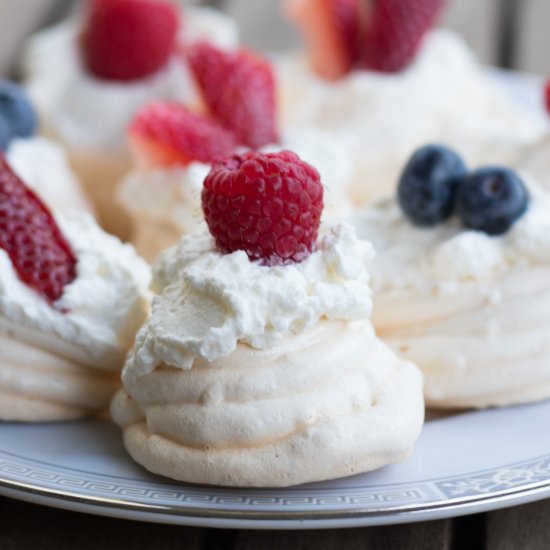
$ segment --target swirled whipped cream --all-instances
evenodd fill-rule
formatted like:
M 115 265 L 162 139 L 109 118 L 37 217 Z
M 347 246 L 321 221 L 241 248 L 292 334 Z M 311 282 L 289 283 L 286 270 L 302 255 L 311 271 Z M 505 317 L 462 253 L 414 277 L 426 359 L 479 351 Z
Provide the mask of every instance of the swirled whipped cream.
M 429 405 L 440 407 L 482 407 L 530 401 L 550 396 L 550 351 L 545 334 L 550 323 L 550 195 L 531 182 L 527 182 L 530 195 L 529 209 L 506 234 L 497 237 L 465 229 L 455 220 L 427 229 L 415 228 L 401 213 L 394 200 L 388 200 L 357 215 L 356 224 L 359 235 L 372 240 L 378 252 L 370 270 L 374 294 L 373 322 L 378 333 L 395 351 L 418 365 L 425 374 L 425 396 Z
M 114 371 L 120 368 L 127 350 L 132 345 L 135 333 L 145 320 L 148 311 L 147 290 L 150 279 L 150 269 L 136 254 L 131 246 L 122 244 L 119 240 L 104 233 L 97 226 L 91 216 L 81 213 L 73 215 L 57 217 L 60 228 L 72 247 L 77 257 L 77 277 L 66 289 L 54 308 L 32 289 L 21 282 L 6 252 L 0 249 L 0 319 L 11 324 L 16 335 L 20 330 L 24 340 L 26 332 L 41 336 L 36 346 L 45 348 L 92 367 Z
M 113 419 L 123 428 L 125 446 L 135 460 L 153 472 L 189 482 L 242 486 L 284 486 L 354 474 L 404 459 L 411 451 L 423 421 L 422 376 L 412 364 L 400 360 L 378 339 L 369 320 L 371 305 L 367 268 L 373 253 L 370 244 L 358 240 L 351 226 L 340 225 L 324 231 L 318 250 L 302 263 L 271 267 L 251 262 L 243 251 L 224 255 L 215 250 L 211 236 L 204 234 L 189 236 L 163 254 L 154 271 L 154 288 L 160 293 L 154 300 L 151 319 L 140 332 L 123 372 L 123 387 L 111 404 Z
M 283 126 L 312 127 L 326 130 L 353 154 L 355 179 L 349 192 L 357 204 L 361 205 L 393 192 L 401 167 L 414 150 L 425 143 L 438 142 L 461 149 L 469 163 L 489 162 L 508 163 L 515 159 L 520 147 L 538 138 L 545 129 L 545 121 L 528 110 L 483 70 L 463 40 L 452 32 L 439 29 L 428 34 L 416 59 L 406 70 L 393 74 L 356 70 L 337 82 L 323 81 L 310 70 L 306 56 L 302 54 L 281 55 L 276 60 L 280 90 Z
M 60 146 L 39 136 L 27 139 L 16 139 L 11 142 L 6 153 L 6 158 L 19 177 L 41 197 L 50 209 L 64 211 L 78 210 L 83 211 L 91 211 L 91 206 L 80 188 L 80 184 L 71 169 L 66 154 Z
M 97 79 L 87 73 L 81 64 L 77 42 L 81 18 L 75 17 L 35 35 L 30 42 L 27 53 L 28 93 L 43 115 L 49 129 L 71 148 L 80 149 L 98 149 L 108 154 L 125 151 L 125 133 L 128 124 L 138 108 L 151 101 L 161 99 L 171 99 L 190 104 L 198 102 L 198 96 L 190 73 L 183 60 L 175 55 L 165 67 L 150 77 L 139 82 L 127 83 L 109 82 Z M 187 8 L 182 16 L 183 24 L 179 41 L 183 45 L 202 38 L 224 47 L 232 47 L 237 44 L 238 36 L 236 25 L 231 19 L 215 10 L 206 8 Z
M 262 350 L 274 345 L 289 335 L 306 330 L 322 319 L 354 320 L 370 317 L 371 301 L 366 266 L 373 253 L 371 245 L 357 239 L 351 226 L 342 225 L 334 228 L 320 240 L 318 250 L 301 263 L 277 267 L 263 266 L 250 260 L 242 250 L 227 255 L 217 251 L 212 237 L 207 233 L 185 237 L 178 246 L 163 253 L 155 271 L 154 289 L 160 293 L 154 299 L 151 319 L 138 335 L 135 347 L 124 370 L 123 379 L 127 382 L 153 371 L 160 363 L 188 370 L 198 358 L 213 362 L 232 353 L 240 342 Z

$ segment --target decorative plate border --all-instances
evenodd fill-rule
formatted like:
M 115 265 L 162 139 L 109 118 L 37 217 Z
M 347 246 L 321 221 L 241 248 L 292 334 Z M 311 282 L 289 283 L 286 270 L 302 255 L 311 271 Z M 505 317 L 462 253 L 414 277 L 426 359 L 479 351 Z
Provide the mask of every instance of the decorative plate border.
M 247 519 L 249 526 L 253 526 L 256 519 L 270 522 L 315 520 L 336 521 L 346 518 L 361 518 L 359 524 L 388 523 L 382 519 L 400 515 L 400 521 L 412 521 L 424 518 L 421 514 L 453 509 L 457 512 L 444 515 L 457 515 L 468 505 L 486 505 L 500 501 L 515 504 L 509 499 L 530 500 L 550 497 L 550 455 L 458 476 L 423 481 L 415 483 L 398 483 L 390 485 L 333 488 L 306 486 L 272 491 L 272 495 L 266 497 L 267 490 L 247 490 L 174 484 L 165 480 L 151 481 L 99 474 L 83 470 L 65 468 L 0 451 L 0 493 L 29 500 L 39 497 L 51 500 L 50 504 L 68 508 L 71 502 L 91 507 L 90 511 L 106 515 L 130 515 L 138 513 L 147 520 L 202 525 L 201 518 L 217 518 L 237 523 Z M 195 521 L 186 521 L 186 518 L 199 518 Z

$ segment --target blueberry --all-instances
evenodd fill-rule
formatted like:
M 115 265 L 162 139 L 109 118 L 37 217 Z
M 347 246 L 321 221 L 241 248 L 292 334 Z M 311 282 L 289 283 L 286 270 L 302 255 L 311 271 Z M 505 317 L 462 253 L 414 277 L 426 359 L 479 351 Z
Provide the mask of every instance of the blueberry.
M 397 195 L 400 206 L 403 212 L 412 223 L 418 226 L 431 227 L 450 217 L 453 212 L 455 194 L 458 182 L 466 175 L 467 171 L 465 164 L 457 153 L 441 145 L 427 145 L 417 150 L 408 162 L 400 178 Z
M 10 127 L 8 123 L 0 117 L 0 151 L 6 152 L 10 142 L 12 138 L 12 132 Z
M 519 218 L 526 212 L 529 200 L 528 192 L 523 182 L 514 171 L 501 167 L 486 167 L 477 170 L 468 175 L 458 186 L 456 201 L 456 210 L 464 225 L 469 228 L 485 232 L 490 235 L 500 235 L 506 232 L 513 224 Z
M 11 129 L 11 133 L 13 137 L 30 137 L 35 134 L 37 125 L 37 118 L 33 107 L 20 86 L 8 81 L 0 80 L 0 117 L 6 121 Z

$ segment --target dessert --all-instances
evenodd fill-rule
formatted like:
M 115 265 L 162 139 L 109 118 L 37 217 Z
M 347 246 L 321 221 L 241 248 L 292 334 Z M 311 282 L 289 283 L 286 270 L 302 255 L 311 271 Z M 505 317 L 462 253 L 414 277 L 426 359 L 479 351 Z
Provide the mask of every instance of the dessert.
M 147 289 L 150 277 L 149 269 L 130 247 L 101 231 L 90 215 L 83 213 L 53 216 L 39 198 L 20 180 L 3 156 L 0 160 L 0 421 L 47 421 L 72 419 L 97 414 L 105 410 L 118 385 L 118 377 L 125 355 L 148 312 Z
M 44 138 L 36 136 L 37 117 L 34 108 L 20 87 L 10 81 L 0 80 L 0 149 L 6 156 L 9 163 L 18 175 L 24 179 L 33 190 L 39 194 L 49 207 L 63 211 L 75 210 L 91 211 L 91 207 L 80 188 L 80 184 L 70 168 L 64 151 L 56 144 Z
M 397 197 L 385 200 L 356 215 L 355 222 L 359 236 L 371 239 L 378 252 L 371 269 L 374 298 L 373 323 L 379 336 L 401 356 L 416 363 L 425 375 L 425 397 L 428 406 L 440 408 L 479 408 L 528 402 L 550 397 L 550 366 L 546 333 L 550 315 L 550 195 L 530 179 L 507 168 L 492 166 L 469 171 L 456 152 L 440 146 L 426 146 L 415 153 L 406 166 L 399 183 Z
M 200 189 L 212 162 L 239 149 L 258 148 L 265 152 L 273 152 L 288 148 L 294 150 L 305 160 L 319 167 L 324 181 L 328 183 L 325 218 L 334 219 L 349 214 L 352 206 L 343 189 L 351 179 L 351 159 L 347 149 L 321 130 L 285 129 L 280 140 L 276 121 L 277 110 L 274 75 L 269 61 L 246 49 L 224 50 L 204 42 L 189 47 L 187 52 L 192 70 L 208 110 L 207 114 L 194 112 L 182 104 L 159 102 L 148 105 L 137 114 L 130 126 L 129 136 L 136 167 L 121 183 L 118 193 L 120 204 L 132 220 L 132 241 L 140 253 L 148 260 L 154 260 L 160 251 L 178 242 L 182 235 L 204 228 L 203 216 L 200 208 Z
M 209 231 L 184 237 L 177 246 L 163 253 L 155 268 L 152 316 L 138 335 L 123 372 L 123 388 L 113 400 L 110 413 L 123 430 L 125 446 L 135 460 L 153 472 L 183 481 L 234 486 L 284 486 L 360 473 L 403 459 L 411 452 L 423 421 L 422 380 L 414 365 L 398 359 L 375 335 L 369 319 L 371 303 L 366 266 L 372 255 L 371 244 L 357 239 L 350 225 L 321 228 L 321 240 L 317 241 L 322 205 L 322 188 L 317 171 L 290 152 L 238 154 L 215 164 L 203 184 L 202 203 Z
M 230 19 L 213 10 L 205 8 L 190 8 L 183 10 L 164 0 L 88 0 L 83 11 L 72 18 L 36 35 L 31 39 L 27 54 L 27 89 L 38 106 L 45 124 L 44 131 L 62 142 L 70 153 L 71 161 L 98 211 L 100 222 L 108 231 L 128 238 L 129 221 L 114 199 L 115 185 L 132 166 L 124 135 L 128 124 L 138 109 L 147 103 L 159 99 L 172 99 L 191 105 L 197 103 L 197 94 L 186 64 L 179 53 L 181 49 L 198 40 L 207 39 L 217 44 L 231 46 L 237 43 L 236 27 Z
M 319 128 L 330 133 L 351 151 L 355 164 L 355 179 L 349 190 L 356 205 L 360 206 L 394 192 L 401 167 L 414 150 L 424 143 L 436 142 L 459 148 L 469 164 L 492 163 L 513 164 L 522 147 L 538 139 L 545 130 L 545 122 L 516 101 L 478 62 L 463 40 L 450 31 L 442 29 L 429 30 L 443 3 L 439 0 L 415 0 L 383 1 L 372 3 L 370 12 L 362 16 L 359 8 L 367 3 L 356 0 L 290 0 L 288 11 L 304 30 L 310 44 L 309 53 L 297 52 L 277 56 L 283 126 Z
M 542 137 L 536 141 L 527 145 L 520 153 L 515 164 L 516 168 L 527 173 L 541 184 L 546 190 L 550 190 L 549 160 L 550 148 L 550 131 L 547 126 L 547 130 Z M 547 121 L 550 114 L 550 81 L 547 81 L 542 87 L 542 101 L 538 98 L 529 97 L 531 104 L 535 110 L 538 106 L 542 113 L 546 113 Z M 535 88 L 540 91 L 541 87 L 540 85 Z

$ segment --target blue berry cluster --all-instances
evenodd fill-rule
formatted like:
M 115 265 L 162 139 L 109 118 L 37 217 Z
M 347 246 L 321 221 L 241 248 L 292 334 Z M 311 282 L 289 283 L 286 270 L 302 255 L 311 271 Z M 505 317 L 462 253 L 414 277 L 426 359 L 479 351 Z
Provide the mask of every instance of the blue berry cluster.
M 470 172 L 458 154 L 450 149 L 440 145 L 427 145 L 416 151 L 406 165 L 400 179 L 397 192 L 399 205 L 406 216 L 413 224 L 422 227 L 431 227 L 441 223 L 456 213 L 466 228 L 482 231 L 494 236 L 503 234 L 527 211 L 529 199 L 528 192 L 523 182 L 514 171 L 503 167 L 486 167 Z
M 26 96 L 22 88 L 14 83 L 4 80 L 0 80 L 0 150 L 6 151 L 12 139 L 19 137 L 24 138 L 33 136 L 35 134 L 37 125 L 37 119 L 35 111 L 32 105 Z

